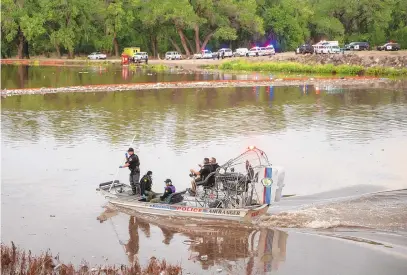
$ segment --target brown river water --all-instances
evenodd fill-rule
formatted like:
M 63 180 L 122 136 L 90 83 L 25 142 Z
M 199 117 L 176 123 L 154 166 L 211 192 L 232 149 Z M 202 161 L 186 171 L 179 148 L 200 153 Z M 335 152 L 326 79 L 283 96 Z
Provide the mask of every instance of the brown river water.
M 57 94 L 13 96 L 1 99 L 1 238 L 4 243 L 14 242 L 22 248 L 38 253 L 49 249 L 64 261 L 79 264 L 83 258 L 91 264 L 127 264 L 137 259 L 143 263 L 153 256 L 182 264 L 187 274 L 284 274 L 404 274 L 407 267 L 407 90 L 384 90 L 376 88 L 342 89 L 332 87 L 296 86 L 207 89 L 195 89 Z M 95 190 L 99 183 L 111 180 L 122 161 L 130 141 L 136 133 L 134 147 L 141 160 L 142 173 L 153 170 L 153 189 L 160 191 L 166 178 L 171 178 L 178 190 L 189 187 L 189 168 L 197 168 L 203 157 L 216 157 L 220 164 L 234 157 L 250 145 L 255 145 L 265 151 L 273 164 L 285 166 L 286 172 L 284 193 L 297 195 L 285 198 L 270 209 L 269 214 L 252 226 L 184 219 L 168 219 L 105 208 L 106 202 Z M 16 69 L 2 68 L 2 88 L 20 88 L 18 81 L 3 82 L 4 73 L 19 79 Z M 35 68 L 37 83 L 29 80 L 22 86 L 54 85 L 58 80 L 41 83 L 41 69 Z M 60 85 L 82 84 L 72 80 L 77 73 L 70 75 L 59 74 L 69 81 Z M 175 73 L 167 72 L 159 76 L 172 81 L 179 79 Z M 47 78 L 61 68 L 46 67 L 43 76 Z M 118 178 L 127 183 L 128 170 L 121 168 Z M 187 74 L 186 79 L 204 77 Z

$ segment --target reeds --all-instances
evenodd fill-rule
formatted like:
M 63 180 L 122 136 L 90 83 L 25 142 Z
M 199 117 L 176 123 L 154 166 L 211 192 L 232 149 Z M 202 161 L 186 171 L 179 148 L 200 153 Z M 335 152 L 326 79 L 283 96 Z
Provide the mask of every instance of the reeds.
M 363 66 L 355 65 L 345 65 L 321 64 L 310 65 L 294 62 L 249 62 L 238 60 L 227 61 L 219 65 L 210 65 L 205 68 L 238 71 L 255 71 L 295 73 L 305 73 L 328 74 L 353 75 L 363 75 L 390 76 L 398 76 L 407 75 L 407 68 L 398 69 L 386 67 L 378 67 L 364 68 Z
M 133 266 L 127 266 L 123 265 L 119 266 L 100 266 L 89 268 L 89 265 L 85 261 L 79 268 L 75 268 L 71 263 L 67 265 L 59 262 L 58 257 L 53 257 L 49 251 L 39 256 L 33 256 L 30 251 L 27 253 L 16 247 L 12 241 L 11 247 L 1 243 L 1 274 L 7 275 L 10 274 L 25 274 L 29 275 L 46 274 L 54 274 L 69 275 L 78 274 L 82 275 L 89 274 L 101 274 L 144 275 L 159 275 L 163 274 L 168 275 L 175 275 L 182 274 L 182 269 L 180 265 L 173 265 L 167 264 L 165 260 L 160 261 L 153 257 L 149 260 L 147 265 L 143 269 L 137 261 Z

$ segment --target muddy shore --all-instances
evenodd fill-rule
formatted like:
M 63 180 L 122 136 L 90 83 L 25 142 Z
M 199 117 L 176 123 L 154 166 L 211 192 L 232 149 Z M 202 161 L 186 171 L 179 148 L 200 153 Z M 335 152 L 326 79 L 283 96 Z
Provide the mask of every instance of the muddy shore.
M 297 55 L 293 52 L 278 53 L 274 56 L 262 57 L 255 57 L 227 58 L 223 60 L 211 59 L 190 59 L 176 60 L 150 59 L 148 64 L 156 65 L 160 64 L 172 67 L 178 67 L 186 69 L 198 69 L 203 65 L 218 65 L 225 61 L 233 59 L 257 62 L 267 61 L 284 62 L 296 62 L 304 64 L 330 64 L 339 65 L 343 64 L 352 65 L 357 65 L 367 67 L 378 66 L 400 68 L 407 68 L 407 50 L 393 52 L 377 51 L 345 52 L 345 54 L 321 55 Z M 106 60 L 88 60 L 83 57 L 75 59 L 56 59 L 35 57 L 31 59 L 1 59 L 1 64 L 21 64 L 45 66 L 62 66 L 83 65 L 114 64 L 121 64 L 121 58 L 110 57 Z

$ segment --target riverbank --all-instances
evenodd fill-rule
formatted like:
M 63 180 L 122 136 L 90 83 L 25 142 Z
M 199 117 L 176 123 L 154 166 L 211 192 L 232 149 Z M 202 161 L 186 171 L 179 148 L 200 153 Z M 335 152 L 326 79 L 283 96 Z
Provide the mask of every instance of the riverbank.
M 219 65 L 231 60 L 242 60 L 246 62 L 296 62 L 306 65 L 310 65 L 321 64 L 319 65 L 331 64 L 335 66 L 344 65 L 361 66 L 365 68 L 376 67 L 403 68 L 407 68 L 407 50 L 403 50 L 394 52 L 382 51 L 375 51 L 345 52 L 345 54 L 297 55 L 292 52 L 277 53 L 275 56 L 255 57 L 241 57 L 222 60 L 214 59 L 194 59 L 172 60 L 157 59 L 151 58 L 148 63 L 154 65 L 160 64 L 175 67 L 181 67 L 185 69 L 199 69 L 199 67 L 209 65 Z M 121 57 L 109 57 L 105 60 L 89 60 L 85 57 L 81 57 L 74 59 L 68 59 L 64 58 L 56 59 L 40 57 L 33 57 L 30 59 L 1 59 L 1 64 L 27 65 L 42 66 L 75 66 L 98 65 L 121 64 Z
M 276 87 L 283 86 L 296 86 L 313 85 L 323 87 L 325 86 L 343 88 L 380 87 L 388 87 L 396 85 L 405 85 L 405 82 L 394 81 L 385 78 L 369 77 L 295 77 L 255 80 L 223 80 L 201 81 L 183 81 L 171 82 L 149 83 L 106 84 L 104 85 L 87 85 L 77 86 L 41 88 L 1 89 L 1 96 L 5 97 L 7 96 L 31 94 L 71 93 L 76 92 L 108 92 L 125 91 L 146 90 L 169 89 L 181 89 L 196 88 L 194 89 L 211 88 L 240 87 L 249 87 L 272 86 Z
M 304 73 L 330 74 L 349 75 L 362 75 L 385 76 L 407 76 L 407 67 L 399 67 L 397 68 L 380 66 L 366 67 L 359 65 L 350 65 L 346 64 L 336 65 L 329 63 L 322 64 L 320 63 L 307 63 L 293 62 L 269 61 L 255 62 L 244 60 L 233 60 L 229 61 L 226 61 L 220 64 L 207 65 L 203 65 L 202 68 L 211 69 L 215 69 L 235 71 L 245 71 L 268 72 Z M 406 63 L 407 65 L 407 58 Z

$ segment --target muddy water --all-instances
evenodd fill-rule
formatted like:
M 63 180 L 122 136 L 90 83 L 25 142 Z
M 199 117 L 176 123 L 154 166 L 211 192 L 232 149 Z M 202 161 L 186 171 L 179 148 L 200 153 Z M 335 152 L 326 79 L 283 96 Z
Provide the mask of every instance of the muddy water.
M 406 267 L 403 248 L 398 248 L 398 253 L 386 253 L 390 248 L 384 246 L 373 250 L 363 245 L 349 245 L 351 240 L 328 235 L 334 228 L 362 226 L 364 232 L 390 231 L 404 239 L 406 205 L 403 191 L 377 195 L 366 193 L 407 188 L 407 175 L 405 171 L 407 160 L 407 95 L 405 91 L 320 89 L 309 87 L 271 87 L 186 90 L 170 90 L 106 93 L 88 93 L 15 96 L 2 99 L 2 241 L 16 243 L 35 252 L 49 248 L 62 259 L 78 263 L 84 257 L 92 263 L 125 263 L 137 256 L 143 262 L 152 256 L 168 258 L 172 262 L 182 261 L 192 273 L 199 274 L 204 270 L 228 272 L 229 268 L 241 268 L 233 274 L 246 274 L 247 270 L 278 269 L 280 274 L 294 274 L 301 265 L 309 267 L 304 274 L 326 274 L 330 267 L 337 266 L 340 274 L 383 274 L 383 267 L 390 274 L 397 274 Z M 123 161 L 125 152 L 134 133 L 137 137 L 133 146 L 140 157 L 142 173 L 152 169 L 155 191 L 161 191 L 165 178 L 171 178 L 178 189 L 189 187 L 188 169 L 197 167 L 204 156 L 215 156 L 221 164 L 253 144 L 267 152 L 272 163 L 286 167 L 285 194 L 295 194 L 299 197 L 284 200 L 270 211 L 282 217 L 278 220 L 268 217 L 261 221 L 262 228 L 241 229 L 228 225 L 214 227 L 209 224 L 210 240 L 200 228 L 186 232 L 185 228 L 199 226 L 168 221 L 163 224 L 153 220 L 139 221 L 146 217 L 136 217 L 134 213 L 120 213 L 103 221 L 105 201 L 95 191 L 97 184 L 111 179 Z M 119 180 L 127 182 L 128 170 L 119 171 Z M 355 212 L 359 208 L 367 218 L 358 220 Z M 339 254 L 323 254 L 327 245 Z M 339 264 L 337 255 L 350 262 L 346 266 Z M 274 243 L 275 248 L 266 250 L 263 243 Z M 385 208 L 388 212 L 376 215 L 379 208 Z M 322 230 L 326 233 L 323 238 L 314 235 Z M 355 265 L 364 272 L 356 272 Z M 309 255 L 305 264 L 304 253 Z M 385 213 L 398 213 L 390 217 Z M 392 242 L 386 237 L 384 243 Z
M 175 67 L 165 71 L 147 70 L 140 67 L 129 67 L 112 64 L 108 66 L 80 66 L 62 67 L 52 66 L 46 67 L 19 65 L 1 65 L 1 89 L 56 87 L 60 87 L 86 85 L 111 84 L 140 83 L 182 81 L 197 81 L 220 80 L 265 79 L 269 78 L 270 74 L 255 73 L 236 75 L 236 74 L 217 72 L 197 72 Z

